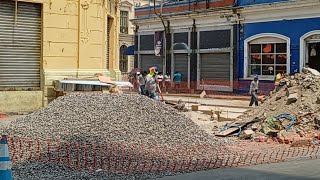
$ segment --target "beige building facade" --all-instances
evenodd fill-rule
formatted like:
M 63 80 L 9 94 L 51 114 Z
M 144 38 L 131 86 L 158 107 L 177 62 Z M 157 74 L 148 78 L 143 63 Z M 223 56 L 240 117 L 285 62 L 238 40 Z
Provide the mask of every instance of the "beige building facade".
M 131 71 L 134 67 L 134 55 L 129 55 L 126 53 L 131 52 L 132 52 L 134 48 L 134 40 L 136 28 L 134 24 L 130 21 L 135 18 L 135 7 L 140 7 L 145 5 L 149 3 L 149 1 L 141 0 L 121 0 L 120 3 L 120 8 L 119 29 L 119 68 L 122 74 L 125 74 Z M 131 48 L 131 50 L 127 50 L 127 48 Z
M 0 112 L 33 111 L 47 105 L 55 96 L 53 85 L 53 81 L 66 78 L 72 78 L 91 77 L 97 73 L 101 73 L 111 77 L 116 80 L 121 79 L 121 73 L 119 69 L 119 28 L 120 2 L 117 0 L 18 0 L 17 2 L 13 0 L 0 0 Z
M 135 32 L 134 31 L 134 27 L 130 21 L 130 19 L 134 19 L 134 11 L 135 1 L 129 0 L 121 0 L 120 4 L 120 8 L 119 29 L 119 67 L 120 71 L 124 74 L 129 72 L 133 69 L 134 61 L 134 56 L 130 55 L 127 55 L 127 48 L 129 48 L 134 45 L 134 36 Z

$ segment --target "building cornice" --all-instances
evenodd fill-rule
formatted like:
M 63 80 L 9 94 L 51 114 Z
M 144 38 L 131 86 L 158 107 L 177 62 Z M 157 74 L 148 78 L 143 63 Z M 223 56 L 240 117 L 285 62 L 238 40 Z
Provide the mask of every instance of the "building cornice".
M 312 18 L 320 17 L 320 0 L 303 0 L 299 1 L 293 1 L 277 3 L 242 7 L 236 7 L 232 9 L 206 10 L 208 11 L 201 12 L 183 13 L 175 15 L 165 15 L 164 17 L 165 21 L 169 20 L 172 26 L 176 26 L 180 25 L 183 27 L 190 26 L 191 19 L 196 19 L 197 22 L 208 23 L 216 25 L 222 24 L 235 23 L 239 21 L 243 23 L 248 23 L 265 22 L 287 20 L 299 19 Z M 136 19 L 130 20 L 135 24 L 139 26 L 144 29 L 148 27 L 156 27 L 161 26 L 161 22 L 159 17 L 152 16 L 148 18 L 140 19 Z M 142 27 L 147 26 L 144 28 Z
M 241 14 L 241 21 L 245 23 L 266 22 L 271 21 L 288 20 L 309 18 L 320 17 L 320 0 L 303 0 L 301 1 L 292 1 L 288 2 L 271 4 L 267 5 L 266 4 L 262 5 L 243 7 L 237 10 L 238 13 Z
M 177 21 L 191 19 L 197 19 L 206 17 L 215 18 L 219 18 L 229 16 L 233 16 L 233 12 L 232 9 L 219 9 L 221 10 L 211 11 L 205 11 L 201 13 L 200 12 L 184 13 L 179 14 L 175 15 L 167 15 L 163 16 L 163 17 L 165 21 L 170 20 L 170 22 L 173 21 Z M 154 16 L 152 17 L 141 19 L 132 19 L 131 22 L 139 26 L 150 24 L 158 23 L 161 22 L 159 17 Z
M 242 12 L 243 13 L 251 13 L 264 11 L 275 10 L 291 9 L 292 8 L 308 7 L 320 4 L 320 1 L 318 0 L 299 0 L 295 1 L 291 0 L 292 1 L 280 2 L 276 3 L 264 4 L 255 5 L 238 7 L 238 10 Z

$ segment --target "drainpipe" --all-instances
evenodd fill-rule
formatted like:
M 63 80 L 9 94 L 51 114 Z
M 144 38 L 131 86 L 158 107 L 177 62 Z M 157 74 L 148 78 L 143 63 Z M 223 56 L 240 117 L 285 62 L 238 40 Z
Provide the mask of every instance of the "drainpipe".
M 151 15 L 151 0 L 149 0 L 149 18 Z
M 240 14 L 237 14 L 237 22 L 238 20 L 237 27 L 237 52 L 236 54 L 237 58 L 236 56 L 237 62 L 237 89 L 239 93 L 239 78 L 238 78 L 239 76 L 240 68 L 239 64 L 240 60 L 240 38 L 241 40 L 240 33 L 241 24 L 240 21 Z
M 139 37 L 138 32 L 139 26 L 136 24 L 133 25 L 135 26 L 134 33 L 135 34 L 134 41 L 134 68 L 138 68 L 139 62 L 138 64 L 139 59 L 138 55 L 140 52 L 138 51 L 139 49 L 140 44 L 139 43 L 139 39 L 138 41 Z M 136 52 L 138 53 L 137 55 Z
M 196 89 L 196 85 L 197 67 L 196 55 L 197 43 L 196 26 L 196 21 L 197 20 L 193 19 L 192 31 L 191 44 L 191 50 L 192 48 L 191 56 L 192 54 L 191 61 L 193 63 L 189 63 L 191 64 L 191 72 L 193 73 L 190 73 L 191 79 L 190 81 L 193 83 L 192 86 L 192 88 Z

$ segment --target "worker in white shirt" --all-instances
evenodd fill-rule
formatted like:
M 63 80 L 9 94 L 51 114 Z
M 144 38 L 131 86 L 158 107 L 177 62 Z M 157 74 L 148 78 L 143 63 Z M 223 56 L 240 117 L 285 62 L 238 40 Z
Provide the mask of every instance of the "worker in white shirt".
M 163 81 L 164 77 L 162 73 L 163 72 L 159 72 L 156 78 L 160 88 L 161 90 L 163 87 Z
M 168 90 L 171 86 L 171 77 L 169 72 L 168 71 L 164 77 L 164 81 L 165 85 L 164 83 L 166 93 L 168 94 Z

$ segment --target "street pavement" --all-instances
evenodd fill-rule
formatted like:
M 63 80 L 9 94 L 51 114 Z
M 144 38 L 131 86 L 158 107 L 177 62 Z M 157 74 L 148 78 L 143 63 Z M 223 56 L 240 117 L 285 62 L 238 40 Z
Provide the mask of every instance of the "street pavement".
M 299 160 L 287 162 L 279 163 L 268 164 L 256 165 L 247 167 L 235 168 L 231 168 L 217 169 L 208 171 L 204 171 L 191 173 L 175 176 L 170 176 L 158 179 L 161 180 L 215 180 L 213 179 L 222 180 L 320 180 L 320 173 L 319 169 L 320 165 L 320 159 L 314 160 Z

